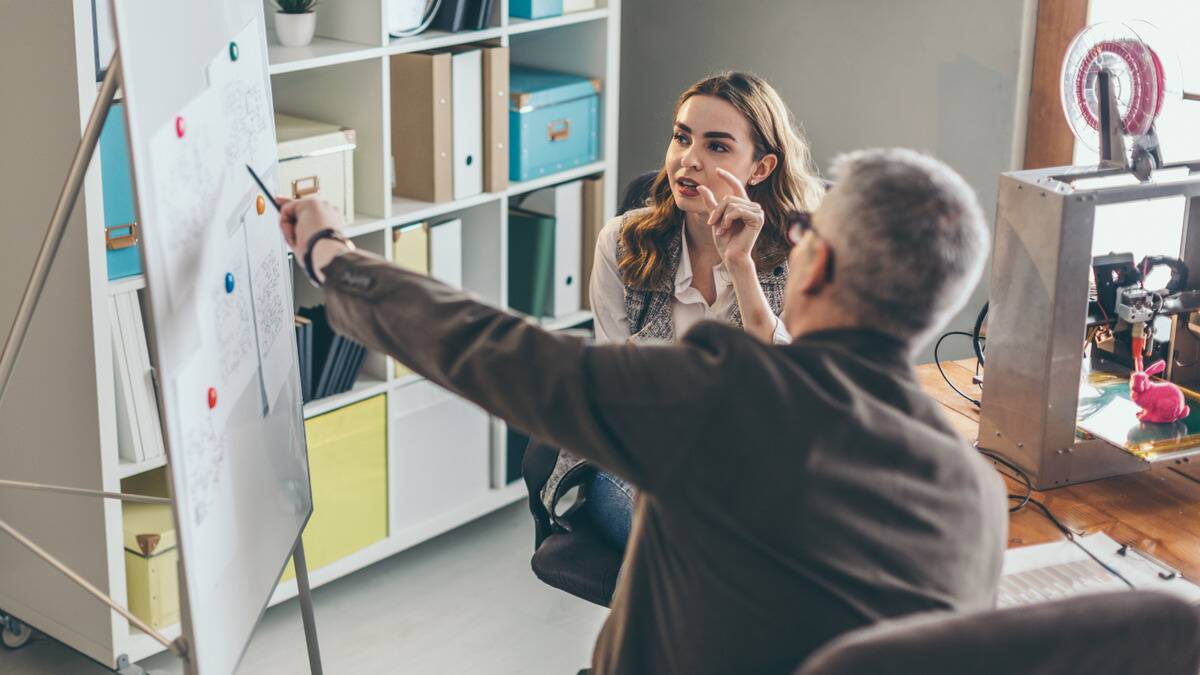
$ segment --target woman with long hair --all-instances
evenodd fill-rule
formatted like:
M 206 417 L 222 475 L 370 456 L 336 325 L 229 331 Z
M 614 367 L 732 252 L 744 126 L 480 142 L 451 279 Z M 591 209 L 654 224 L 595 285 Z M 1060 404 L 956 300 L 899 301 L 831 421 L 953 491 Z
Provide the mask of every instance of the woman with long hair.
M 643 343 L 675 340 L 700 320 L 711 319 L 738 325 L 765 342 L 786 343 L 790 341 L 780 316 L 787 273 L 788 214 L 815 211 L 825 187 L 813 170 L 809 146 L 777 92 L 761 78 L 747 73 L 727 72 L 700 81 L 683 92 L 678 101 L 664 164 L 651 185 L 646 205 L 611 220 L 598 235 L 589 290 L 597 340 Z M 623 550 L 632 519 L 633 488 L 609 473 L 598 470 L 585 485 L 583 508 L 604 538 Z M 562 480 L 579 468 L 582 462 L 563 451 L 542 497 L 553 519 Z

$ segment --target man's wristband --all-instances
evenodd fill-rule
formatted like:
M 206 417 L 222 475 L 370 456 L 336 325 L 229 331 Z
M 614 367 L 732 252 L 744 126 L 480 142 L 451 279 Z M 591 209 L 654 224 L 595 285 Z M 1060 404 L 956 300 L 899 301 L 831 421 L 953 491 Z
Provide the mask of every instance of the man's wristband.
M 346 245 L 350 250 L 354 250 L 355 247 L 353 243 L 336 229 L 332 228 L 326 228 L 315 233 L 308 241 L 303 258 L 303 268 L 312 285 L 319 288 L 321 284 L 317 277 L 316 272 L 313 267 L 313 253 L 316 245 L 320 240 L 329 239 L 338 241 Z

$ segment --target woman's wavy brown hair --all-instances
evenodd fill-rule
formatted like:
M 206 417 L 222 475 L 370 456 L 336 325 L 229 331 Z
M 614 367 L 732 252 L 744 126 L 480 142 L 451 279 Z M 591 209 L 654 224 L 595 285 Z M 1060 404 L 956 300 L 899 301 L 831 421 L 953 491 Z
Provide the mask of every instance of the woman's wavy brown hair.
M 772 153 L 779 159 L 776 168 L 764 181 L 747 187 L 748 197 L 763 207 L 765 218 L 764 228 L 755 244 L 754 259 L 758 270 L 771 269 L 785 261 L 790 247 L 787 240 L 787 214 L 797 211 L 814 211 L 823 194 L 823 184 L 813 170 L 809 145 L 777 92 L 762 79 L 754 75 L 740 72 L 724 72 L 701 81 L 684 91 L 677 102 L 675 114 L 687 100 L 698 95 L 713 96 L 734 106 L 748 121 L 752 129 L 756 161 Z M 634 288 L 657 288 L 663 285 L 669 272 L 666 256 L 669 242 L 683 224 L 682 211 L 675 205 L 668 170 L 664 167 L 652 183 L 645 213 L 628 219 L 622 226 L 619 235 L 623 250 L 617 262 L 624 283 Z

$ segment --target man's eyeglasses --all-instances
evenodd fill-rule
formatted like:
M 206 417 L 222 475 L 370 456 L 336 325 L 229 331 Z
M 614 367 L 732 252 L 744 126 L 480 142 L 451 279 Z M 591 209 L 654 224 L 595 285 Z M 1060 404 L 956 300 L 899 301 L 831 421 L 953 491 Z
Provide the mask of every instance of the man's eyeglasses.
M 798 246 L 810 231 L 815 238 L 824 239 L 813 226 L 812 213 L 803 211 L 797 211 L 789 215 L 787 220 L 788 226 L 786 231 L 789 242 L 792 246 Z M 834 252 L 826 241 L 826 248 L 828 252 L 828 257 L 826 271 L 826 282 L 832 282 L 834 273 Z

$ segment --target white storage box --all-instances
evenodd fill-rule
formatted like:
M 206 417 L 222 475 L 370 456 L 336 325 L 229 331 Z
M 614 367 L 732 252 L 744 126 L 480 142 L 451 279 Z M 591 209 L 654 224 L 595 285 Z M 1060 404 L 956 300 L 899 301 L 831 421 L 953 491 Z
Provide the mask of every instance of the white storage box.
M 281 195 L 296 199 L 309 197 L 327 200 L 350 223 L 355 220 L 353 155 L 356 145 L 355 131 L 327 123 L 276 114 L 275 119 L 277 137 Z
M 486 495 L 490 488 L 490 417 L 478 407 L 427 381 L 420 381 L 398 388 L 389 398 L 389 419 L 388 430 L 392 450 L 390 500 L 392 532 L 399 532 L 446 514 Z

